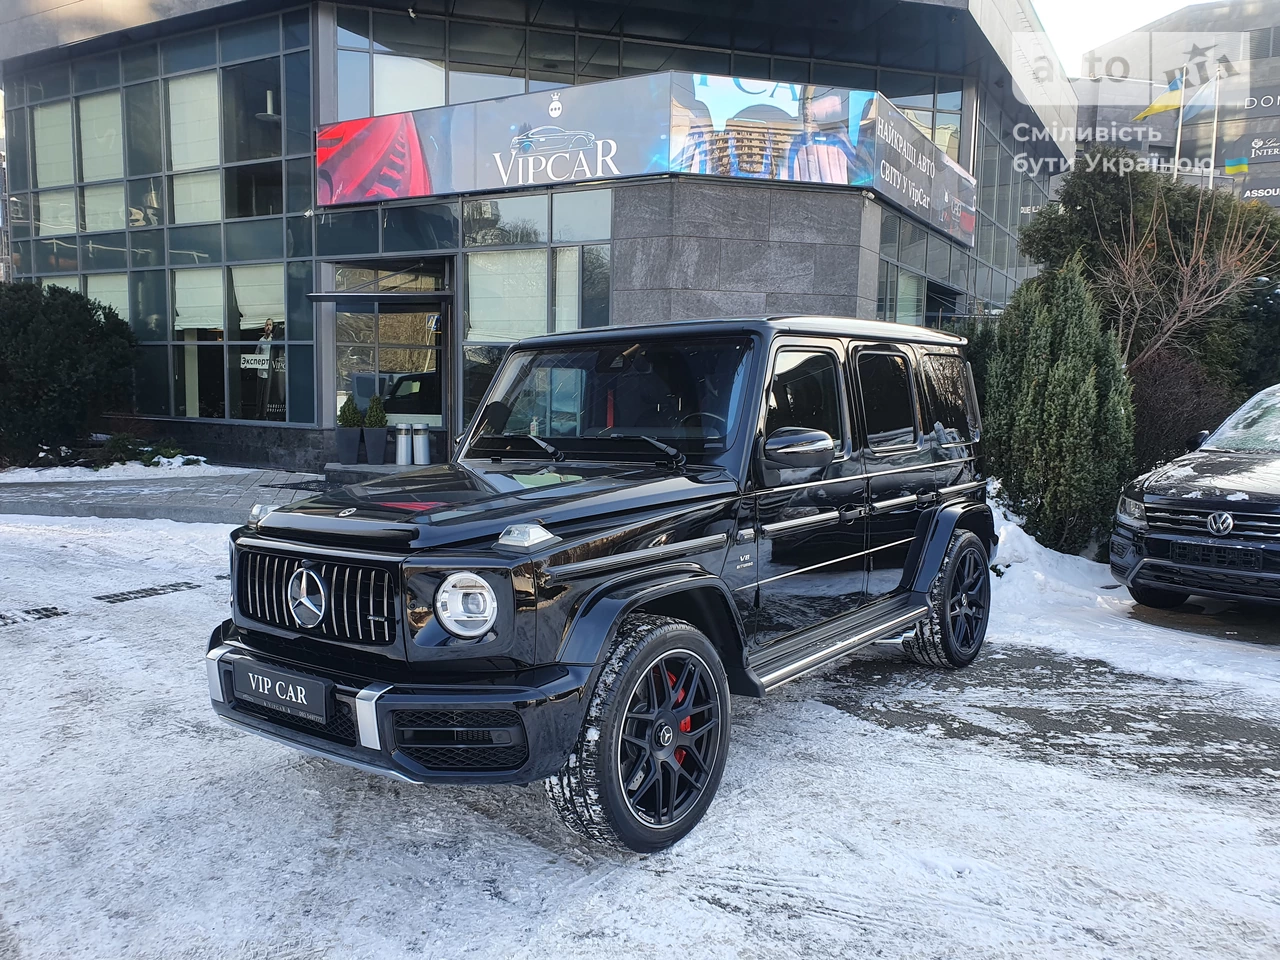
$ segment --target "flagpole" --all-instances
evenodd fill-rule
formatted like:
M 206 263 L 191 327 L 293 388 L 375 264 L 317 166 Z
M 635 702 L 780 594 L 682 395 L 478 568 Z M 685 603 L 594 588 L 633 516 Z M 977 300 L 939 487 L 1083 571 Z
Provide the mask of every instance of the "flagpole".
M 1213 189 L 1215 184 L 1216 168 L 1217 139 L 1219 123 L 1220 92 L 1221 88 L 1220 82 L 1221 70 L 1219 66 L 1215 71 L 1215 88 L 1214 117 L 1212 132 L 1210 178 L 1210 188 Z
M 1188 65 L 1183 64 L 1180 87 L 1180 98 L 1176 138 L 1173 179 L 1176 183 L 1180 172 L 1183 128 L 1183 113 L 1185 105 L 1185 98 L 1186 82 Z

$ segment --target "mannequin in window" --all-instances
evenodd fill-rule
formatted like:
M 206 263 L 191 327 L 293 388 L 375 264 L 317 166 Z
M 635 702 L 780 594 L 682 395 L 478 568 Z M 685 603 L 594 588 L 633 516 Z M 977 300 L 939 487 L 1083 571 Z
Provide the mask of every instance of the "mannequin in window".
M 255 419 L 268 419 L 268 407 L 271 391 L 272 360 L 274 333 L 274 321 L 268 317 L 264 324 L 263 333 L 258 342 L 255 354 L 263 359 L 258 362 L 262 365 L 257 368 L 257 381 L 255 403 Z

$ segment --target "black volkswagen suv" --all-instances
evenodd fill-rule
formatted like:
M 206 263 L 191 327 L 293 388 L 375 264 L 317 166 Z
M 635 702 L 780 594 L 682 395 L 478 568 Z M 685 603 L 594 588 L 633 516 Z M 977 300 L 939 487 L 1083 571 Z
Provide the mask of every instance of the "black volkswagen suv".
M 353 766 L 415 782 L 544 782 L 553 804 L 570 827 L 595 840 L 647 852 L 668 846 L 696 825 L 713 798 L 728 754 L 731 692 L 756 697 L 872 642 L 901 638 L 910 657 L 937 667 L 966 667 L 983 645 L 990 604 L 989 563 L 997 544 L 978 461 L 980 423 L 962 339 L 929 330 L 854 319 L 780 319 L 695 322 L 583 332 L 528 340 L 511 349 L 451 463 L 354 486 L 270 512 L 231 534 L 233 615 L 213 633 L 206 658 L 214 710 L 241 728 Z
M 1140 605 L 1173 609 L 1194 595 L 1258 602 L 1280 602 L 1280 388 L 1279 384 L 1260 392 L 1235 412 L 1216 432 L 1199 434 L 1190 441 L 1191 452 L 1131 483 L 1119 501 L 1110 552 L 1112 571 Z

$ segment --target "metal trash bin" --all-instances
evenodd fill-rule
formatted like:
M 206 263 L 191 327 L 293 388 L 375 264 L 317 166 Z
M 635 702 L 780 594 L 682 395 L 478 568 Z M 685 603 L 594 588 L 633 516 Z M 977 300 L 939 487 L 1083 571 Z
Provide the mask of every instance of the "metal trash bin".
M 412 430 L 413 463 L 421 465 L 430 464 L 429 439 L 429 428 L 423 424 L 414 424 Z
M 396 465 L 409 465 L 413 464 L 412 429 L 410 425 L 402 423 L 395 426 L 396 446 Z

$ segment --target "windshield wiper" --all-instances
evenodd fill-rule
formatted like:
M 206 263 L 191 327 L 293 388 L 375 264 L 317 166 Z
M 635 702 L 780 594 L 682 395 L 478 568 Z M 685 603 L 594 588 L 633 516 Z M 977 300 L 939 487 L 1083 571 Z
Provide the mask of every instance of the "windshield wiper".
M 554 462 L 561 462 L 565 460 L 565 455 L 552 444 L 532 434 L 516 433 L 505 433 L 501 435 L 505 439 L 526 439 L 532 442 L 553 458 Z
M 611 435 L 614 440 L 640 440 L 650 444 L 671 458 L 672 464 L 676 469 L 681 469 L 686 465 L 687 459 L 685 455 L 676 448 L 664 443 L 653 437 L 642 435 Z

